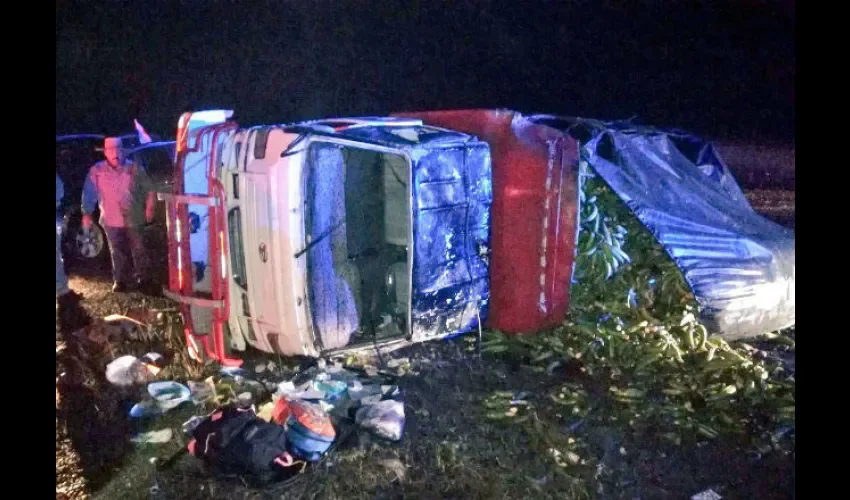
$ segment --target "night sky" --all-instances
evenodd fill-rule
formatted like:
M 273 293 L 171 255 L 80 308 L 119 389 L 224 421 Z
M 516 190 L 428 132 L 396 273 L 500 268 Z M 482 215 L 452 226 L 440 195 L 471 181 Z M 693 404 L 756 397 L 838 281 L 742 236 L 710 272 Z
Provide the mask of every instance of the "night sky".
M 664 1 L 587 1 L 533 2 L 345 0 L 260 1 L 242 2 L 191 1 L 81 2 L 57 0 L 56 132 L 130 133 L 135 116 L 151 131 L 171 138 L 181 111 L 217 107 L 235 108 L 240 124 L 279 123 L 321 117 L 388 113 L 393 111 L 477 107 L 505 107 L 527 112 L 544 112 L 600 118 L 628 118 L 636 115 L 645 123 L 683 128 L 715 138 L 793 143 L 795 56 L 793 0 L 766 1 L 750 0 L 704 2 Z

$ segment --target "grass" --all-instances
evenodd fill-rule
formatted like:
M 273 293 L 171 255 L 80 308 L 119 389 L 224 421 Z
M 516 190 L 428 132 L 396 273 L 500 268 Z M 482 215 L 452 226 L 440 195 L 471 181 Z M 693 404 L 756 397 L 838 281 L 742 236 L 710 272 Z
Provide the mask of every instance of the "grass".
M 358 435 L 337 450 L 307 478 L 286 491 L 287 498 L 399 498 L 444 498 L 563 497 L 564 492 L 575 491 L 577 486 L 569 477 L 551 474 L 548 459 L 537 452 L 530 434 L 488 421 L 484 401 L 493 391 L 511 388 L 537 388 L 546 378 L 524 370 L 514 373 L 505 365 L 481 365 L 463 351 L 464 340 L 427 346 L 415 346 L 404 354 L 416 358 L 414 373 L 401 377 L 399 384 L 405 395 L 406 428 L 403 440 L 397 444 L 382 443 L 365 435 Z M 220 498 L 236 495 L 246 498 L 262 498 L 262 493 L 248 491 L 236 484 L 207 481 L 196 482 L 192 459 L 188 457 L 183 464 L 185 476 L 175 478 L 168 486 L 175 498 L 211 498 L 201 493 L 200 486 L 207 492 L 216 489 Z
M 303 499 L 446 498 L 480 499 L 503 498 L 686 498 L 710 487 L 726 498 L 793 498 L 794 478 L 795 381 L 786 361 L 794 356 L 794 330 L 746 343 L 729 344 L 707 337 L 694 317 L 694 301 L 676 268 L 602 183 L 583 184 L 584 210 L 592 210 L 591 197 L 603 215 L 597 228 L 583 211 L 572 313 L 560 328 L 532 336 L 515 337 L 487 331 L 483 360 L 473 356 L 474 337 L 413 346 L 393 355 L 411 357 L 411 370 L 397 380 L 405 395 L 406 429 L 401 443 L 387 444 L 358 433 L 287 489 L 252 490 L 238 481 L 218 480 L 207 474 L 195 459 L 184 455 L 156 476 L 157 498 L 285 498 Z M 185 444 L 178 430 L 181 422 L 208 409 L 184 407 L 134 429 L 125 419 L 127 404 L 139 396 L 112 389 L 101 379 L 105 363 L 117 354 L 141 354 L 153 349 L 168 356 L 169 365 L 159 378 L 199 380 L 213 372 L 186 359 L 179 325 L 167 314 L 158 325 L 110 347 L 82 342 L 57 356 L 57 372 L 73 373 L 75 364 L 83 365 L 83 392 L 78 385 L 60 383 L 57 416 L 57 451 L 61 435 L 89 457 L 77 464 L 93 498 L 150 498 L 155 479 L 151 458 L 165 459 Z M 619 245 L 636 265 L 620 260 L 609 274 L 613 251 L 602 247 L 590 253 L 590 227 L 598 236 L 607 230 L 622 235 Z M 169 427 L 175 430 L 175 439 L 167 445 L 132 445 L 127 441 L 133 432 Z M 131 304 L 106 303 L 113 298 L 105 293 L 93 316 L 126 310 Z M 63 434 L 59 427 L 73 429 L 74 418 L 85 429 Z M 253 361 L 280 359 L 253 354 Z M 166 307 L 155 301 L 146 308 Z
M 516 354 L 486 355 L 481 363 L 466 349 L 474 344 L 463 339 L 418 346 L 397 354 L 413 358 L 413 372 L 400 378 L 399 384 L 405 394 L 407 424 L 403 440 L 395 445 L 355 436 L 306 477 L 285 492 L 286 498 L 551 498 L 633 498 L 628 495 L 641 493 L 644 498 L 678 498 L 718 484 L 745 497 L 747 492 L 757 492 L 760 498 L 780 498 L 789 476 L 789 461 L 752 461 L 744 442 L 736 439 L 717 440 L 704 444 L 688 441 L 683 446 L 631 432 L 626 422 L 605 422 L 609 410 L 595 409 L 583 423 L 571 411 L 551 398 L 575 378 L 566 370 L 550 372 Z M 169 445 L 134 445 L 92 495 L 93 499 L 150 497 L 154 469 L 150 457 L 167 458 L 184 442 L 177 438 Z M 160 498 L 280 498 L 246 488 L 242 484 L 216 480 L 204 472 L 193 458 L 184 455 L 171 470 L 179 473 L 159 480 Z M 192 414 L 203 413 L 190 406 L 174 411 L 137 430 L 175 428 Z M 492 418 L 494 412 L 509 413 L 511 405 L 503 397 L 508 393 L 526 402 L 516 413 L 516 418 Z M 562 466 L 552 450 L 561 451 L 562 463 L 570 461 L 570 452 L 579 455 L 579 463 Z M 726 466 L 731 463 L 741 464 L 733 469 Z

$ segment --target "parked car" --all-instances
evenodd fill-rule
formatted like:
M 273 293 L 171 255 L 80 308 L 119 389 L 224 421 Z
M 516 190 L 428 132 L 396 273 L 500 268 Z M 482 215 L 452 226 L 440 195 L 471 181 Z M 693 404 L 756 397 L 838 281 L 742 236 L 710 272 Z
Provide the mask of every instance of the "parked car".
M 81 200 L 83 187 L 90 167 L 103 158 L 102 147 L 104 136 L 99 134 L 74 134 L 56 136 L 56 172 L 65 185 L 65 196 L 57 214 L 57 224 L 63 232 L 63 256 L 68 261 L 105 259 L 108 255 L 105 234 L 97 222 L 99 218 L 99 209 L 94 212 L 94 223 L 89 231 L 81 230 Z M 169 191 L 173 173 L 174 141 L 158 141 L 140 145 L 136 134 L 121 135 L 129 159 L 136 162 L 149 173 L 156 191 Z M 164 213 L 160 208 L 157 216 L 163 221 Z

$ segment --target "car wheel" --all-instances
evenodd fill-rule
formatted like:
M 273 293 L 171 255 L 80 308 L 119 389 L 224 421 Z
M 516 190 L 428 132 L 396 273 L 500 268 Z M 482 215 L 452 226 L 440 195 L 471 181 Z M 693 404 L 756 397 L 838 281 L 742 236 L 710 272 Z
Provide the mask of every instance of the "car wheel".
M 85 259 L 94 259 L 102 255 L 106 246 L 106 239 L 103 229 L 97 224 L 93 223 L 89 229 L 80 228 L 75 234 L 74 243 L 74 250 L 78 257 Z

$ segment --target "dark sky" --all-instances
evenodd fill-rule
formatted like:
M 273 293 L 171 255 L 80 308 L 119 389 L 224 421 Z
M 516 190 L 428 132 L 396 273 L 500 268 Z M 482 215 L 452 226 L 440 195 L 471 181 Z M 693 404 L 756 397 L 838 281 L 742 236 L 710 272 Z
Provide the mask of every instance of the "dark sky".
M 385 1 L 324 0 L 231 2 L 200 0 L 80 2 L 57 0 L 57 133 L 84 132 L 119 133 L 131 130 L 135 116 L 151 131 L 171 137 L 180 113 L 187 108 L 227 107 L 235 109 L 241 124 L 278 123 L 327 116 L 381 114 L 399 110 L 481 107 L 506 107 L 528 112 L 545 112 L 601 118 L 627 118 L 636 115 L 649 124 L 681 127 L 716 138 L 793 142 L 795 57 L 793 0 L 683 1 L 630 1 L 493 2 L 468 0 L 407 2 Z

